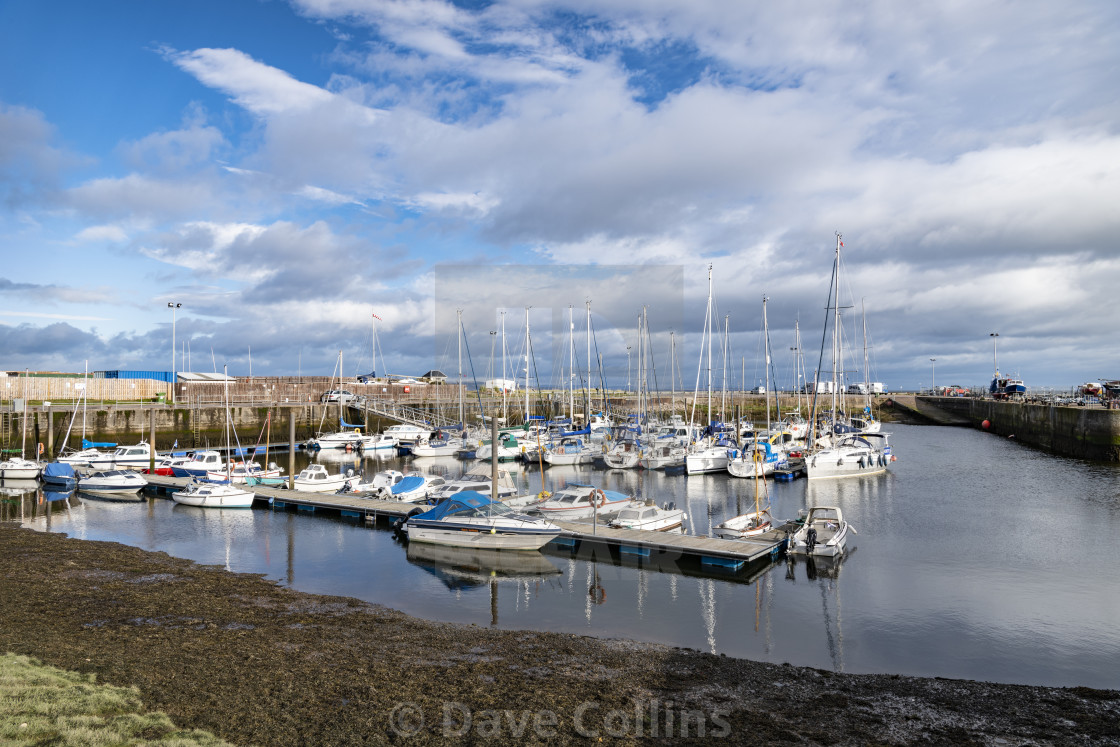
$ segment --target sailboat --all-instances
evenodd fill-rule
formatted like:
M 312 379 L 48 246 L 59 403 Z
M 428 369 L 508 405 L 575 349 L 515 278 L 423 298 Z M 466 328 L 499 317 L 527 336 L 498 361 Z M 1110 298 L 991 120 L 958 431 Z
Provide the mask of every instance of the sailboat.
M 198 482 L 193 480 L 182 490 L 173 492 L 171 496 L 176 503 L 192 506 L 210 508 L 251 508 L 256 494 L 230 484 L 230 461 L 225 460 L 226 483 Z M 224 379 L 225 430 L 226 450 L 230 452 L 230 420 L 228 390 L 228 374 Z
M 74 466 L 92 466 L 95 461 L 103 464 L 103 460 L 109 459 L 110 455 L 99 450 L 102 448 L 116 449 L 117 444 L 108 442 L 91 442 L 86 439 L 86 422 L 88 394 L 88 361 L 85 363 L 86 370 L 81 384 L 75 384 L 75 387 L 81 386 L 82 419 L 81 450 L 76 451 L 64 449 L 56 461 Z M 63 444 L 68 443 L 70 434 L 77 412 L 77 407 L 74 412 L 66 434 L 63 439 Z
M 754 485 L 755 510 L 729 519 L 714 527 L 714 533 L 722 539 L 740 539 L 760 534 L 770 529 L 772 525 L 772 519 L 768 500 L 765 508 L 760 506 L 759 491 L 760 482 L 765 487 L 765 480 L 756 479 Z M 755 459 L 760 459 L 760 452 L 754 450 Z
M 708 297 L 705 324 L 705 331 L 708 361 L 707 376 L 707 410 L 706 415 L 708 423 L 705 438 L 693 445 L 685 460 L 685 470 L 688 475 L 710 472 L 721 472 L 726 470 L 728 462 L 728 448 L 732 446 L 731 437 L 731 428 L 714 420 L 712 409 L 712 377 L 711 368 L 712 346 L 712 265 L 708 266 Z M 695 403 L 689 420 L 691 425 L 695 412 Z M 725 359 L 724 363 L 726 368 L 726 327 L 725 330 Z M 703 349 L 702 347 L 700 365 L 703 366 Z M 699 389 L 699 367 L 696 388 Z
M 889 433 L 864 433 L 849 427 L 846 432 L 837 432 L 837 425 L 843 410 L 840 395 L 840 304 L 839 300 L 842 235 L 837 231 L 833 270 L 821 352 L 813 388 L 814 393 L 811 422 L 828 430 L 821 434 L 816 428 L 810 435 L 808 452 L 805 458 L 806 477 L 810 479 L 833 478 L 879 474 L 887 471 L 894 458 L 889 443 Z M 831 401 L 828 412 L 818 412 L 816 402 L 820 388 L 819 377 L 824 354 L 830 318 L 832 323 L 832 364 Z
M 356 450 L 364 447 L 364 439 L 361 425 L 346 423 L 344 416 L 344 397 L 337 397 L 340 429 L 334 432 L 321 432 L 307 443 L 314 450 L 337 449 Z M 342 371 L 343 351 L 340 349 L 337 362 L 340 386 L 343 375 Z

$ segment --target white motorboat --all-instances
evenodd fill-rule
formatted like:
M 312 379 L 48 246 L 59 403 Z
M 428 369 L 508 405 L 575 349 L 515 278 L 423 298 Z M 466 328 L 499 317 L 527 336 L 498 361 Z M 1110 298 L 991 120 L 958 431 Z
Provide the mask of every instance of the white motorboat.
M 344 485 L 340 492 L 352 493 L 377 497 L 386 497 L 390 495 L 390 489 L 407 476 L 403 473 L 393 469 L 388 469 L 376 473 L 367 480 L 359 476 L 349 479 Z
M 459 547 L 471 547 L 507 550 L 537 550 L 560 534 L 560 528 L 547 521 L 522 514 L 477 492 L 466 491 L 442 500 L 432 509 L 410 515 L 401 526 L 409 541 Z
M 640 466 L 640 461 L 643 455 L 643 446 L 637 438 L 624 438 L 615 442 L 602 456 L 603 461 L 608 469 L 632 469 Z
M 390 426 L 383 431 L 383 435 L 391 437 L 395 440 L 398 445 L 412 445 L 422 440 L 430 437 L 431 429 L 407 423 L 401 423 Z
M 641 466 L 646 469 L 663 469 L 685 466 L 688 450 L 687 446 L 672 442 L 655 443 L 644 450 L 640 459 Z
M 307 443 L 312 450 L 326 450 L 333 449 L 356 450 L 364 447 L 362 431 L 356 428 L 329 433 L 321 433 Z
M 145 441 L 141 441 L 136 444 L 125 446 L 119 446 L 110 454 L 106 453 L 100 457 L 87 459 L 85 463 L 94 469 L 123 469 L 134 468 L 138 469 L 150 467 L 152 460 L 152 453 L 151 446 Z M 156 462 L 162 459 L 156 456 Z
M 436 502 L 459 492 L 472 491 L 491 496 L 493 485 L 490 465 L 479 465 L 460 478 L 448 481 L 443 485 L 430 491 L 428 495 L 429 501 Z M 499 468 L 498 475 L 497 495 L 500 500 L 516 495 L 517 488 L 509 471 L 505 469 Z
M 177 477 L 206 478 L 209 472 L 225 472 L 226 464 L 219 451 L 213 450 L 199 450 L 194 453 L 189 460 L 180 464 L 171 464 L 173 475 Z
M 636 505 L 635 501 L 629 496 L 615 491 L 603 490 L 590 485 L 570 484 L 550 495 L 546 491 L 542 492 L 543 500 L 534 507 L 534 511 L 547 518 L 564 519 L 576 519 L 589 518 L 597 514 L 604 515 L 614 514 L 626 507 Z
M 740 539 L 761 534 L 772 528 L 772 518 L 767 508 L 736 516 L 726 520 L 713 528 L 714 534 L 723 539 Z
M 886 472 L 893 457 L 888 440 L 889 433 L 870 433 L 850 434 L 839 439 L 835 445 L 818 449 L 806 455 L 804 467 L 808 479 L 834 478 L 880 474 Z
M 690 475 L 697 474 L 726 471 L 729 460 L 728 453 L 729 443 L 719 442 L 713 445 L 698 447 L 686 454 L 685 463 L 686 473 Z
M 105 464 L 112 453 L 103 451 L 93 447 L 63 454 L 58 457 L 57 461 L 81 467 L 92 467 L 94 462 Z
M 78 491 L 100 495 L 134 495 L 143 488 L 147 486 L 148 482 L 143 476 L 131 470 L 99 470 L 79 475 L 78 482 Z
M 672 502 L 660 508 L 650 499 L 643 505 L 624 508 L 608 523 L 610 527 L 616 528 L 637 529 L 655 531 L 670 531 L 682 529 L 686 520 L 685 511 L 681 509 L 677 509 Z
M 0 462 L 0 479 L 34 479 L 38 477 L 42 470 L 42 466 L 39 462 L 29 460 L 19 457 L 12 457 L 8 459 Z
M 545 447 L 541 455 L 544 461 L 550 465 L 561 465 L 590 464 L 601 451 L 599 448 L 584 444 L 581 438 L 569 436 L 561 438 L 556 442 Z
M 177 503 L 185 505 L 210 508 L 251 508 L 255 497 L 253 492 L 231 485 L 192 481 L 183 490 L 172 492 L 172 499 Z
M 849 530 L 856 531 L 844 520 L 841 508 L 833 506 L 820 506 L 810 508 L 802 526 L 790 537 L 788 551 L 792 553 L 826 556 L 835 556 L 843 551 Z
M 440 476 L 417 474 L 407 475 L 389 489 L 389 496 L 383 496 L 390 500 L 402 502 L 417 502 L 426 500 L 431 492 L 446 484 L 447 480 Z
M 433 437 L 412 445 L 410 449 L 412 456 L 417 457 L 454 456 L 460 451 L 470 446 L 471 442 L 463 438 L 441 438 Z
M 499 461 L 509 461 L 516 460 L 525 449 L 516 436 L 512 434 L 500 435 L 497 450 L 497 457 Z M 475 455 L 477 459 L 486 461 L 490 460 L 494 451 L 493 444 L 488 441 L 479 444 L 475 449 Z
M 206 473 L 207 479 L 214 482 L 222 482 L 227 481 L 233 484 L 262 484 L 268 481 L 278 481 L 282 479 L 283 469 L 273 462 L 265 468 L 253 461 L 246 462 L 245 461 L 230 464 L 228 470 L 210 471 Z
M 347 481 L 355 476 L 353 470 L 349 469 L 344 473 L 330 475 L 324 465 L 318 464 L 310 464 L 294 478 L 294 489 L 298 491 L 320 493 L 335 492 L 342 488 Z

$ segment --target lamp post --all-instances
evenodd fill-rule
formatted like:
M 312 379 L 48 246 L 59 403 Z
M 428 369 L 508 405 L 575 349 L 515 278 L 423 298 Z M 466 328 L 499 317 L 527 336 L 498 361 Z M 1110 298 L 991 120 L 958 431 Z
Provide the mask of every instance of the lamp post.
M 998 364 L 997 345 L 999 334 L 998 332 L 994 332 L 989 334 L 993 341 L 993 348 L 994 370 L 995 377 L 998 378 Z
M 175 335 L 176 323 L 176 310 L 182 306 L 182 303 L 172 302 L 168 302 L 167 305 L 172 311 L 173 317 L 172 331 L 173 329 L 172 344 L 172 364 L 171 371 L 173 379 L 170 383 L 171 395 L 170 400 L 173 405 L 175 399 L 175 386 L 177 381 L 175 361 L 176 351 Z
M 935 366 L 936 358 L 930 358 L 931 364 L 931 371 L 932 383 L 931 387 L 933 396 L 937 396 L 936 384 L 935 383 Z

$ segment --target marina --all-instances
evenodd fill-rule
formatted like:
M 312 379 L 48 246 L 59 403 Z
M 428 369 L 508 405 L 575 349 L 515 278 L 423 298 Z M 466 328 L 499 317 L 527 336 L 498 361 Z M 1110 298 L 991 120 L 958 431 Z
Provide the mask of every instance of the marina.
M 513 629 L 523 628 L 667 643 L 719 654 L 848 672 L 882 672 L 1065 686 L 1118 687 L 1120 640 L 1113 622 L 1120 613 L 1109 590 L 1120 568 L 1114 553 L 1069 554 L 1108 527 L 1120 525 L 1116 466 L 1048 456 L 1004 438 L 969 429 L 888 424 L 900 458 L 890 473 L 837 481 L 767 482 L 775 520 L 791 519 L 810 506 L 838 506 L 857 531 L 839 558 L 761 557 L 736 569 L 703 564 L 697 556 L 643 545 L 626 531 L 591 525 L 563 526 L 573 544 L 552 541 L 538 553 L 481 554 L 473 550 L 402 545 L 389 527 L 415 504 L 271 490 L 249 510 L 216 510 L 180 506 L 154 494 L 138 505 L 77 494 L 54 501 L 24 493 L 6 495 L 4 519 L 71 536 L 120 542 L 274 579 L 299 590 L 364 599 L 425 618 Z M 655 543 L 739 543 L 711 538 L 717 525 L 754 507 L 754 482 L 717 474 L 693 475 L 571 466 L 517 469 L 513 476 L 520 495 L 556 489 L 565 482 L 589 482 L 643 499 L 674 503 L 686 512 L 688 534 L 654 538 Z M 370 472 L 419 466 L 397 458 L 318 454 L 333 473 L 350 464 Z M 470 464 L 451 458 L 424 459 L 423 471 L 453 478 Z M 152 475 L 168 488 L 177 483 Z

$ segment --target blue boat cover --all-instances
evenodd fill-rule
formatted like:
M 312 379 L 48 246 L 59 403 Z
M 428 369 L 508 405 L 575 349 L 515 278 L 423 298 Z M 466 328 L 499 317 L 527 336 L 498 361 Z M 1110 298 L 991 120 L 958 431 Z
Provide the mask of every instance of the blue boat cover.
M 354 428 L 359 429 L 364 428 L 364 424 L 354 424 L 348 423 L 340 417 L 340 423 L 343 428 Z
M 62 462 L 54 462 L 47 465 L 44 469 L 42 475 L 44 481 L 48 482 L 61 483 L 76 481 L 76 475 L 73 468 L 70 464 Z
M 66 500 L 71 496 L 72 492 L 60 492 L 44 490 L 43 494 L 46 501 L 50 502 Z
M 432 520 L 440 520 L 448 516 L 471 509 L 482 508 L 484 509 L 493 502 L 489 497 L 475 491 L 463 491 L 450 497 L 441 500 L 435 507 L 428 511 L 417 515 L 412 518 Z
M 116 443 L 102 442 L 94 442 L 84 439 L 83 438 L 82 443 L 83 449 L 96 448 L 114 448 L 118 445 Z
M 391 487 L 391 494 L 396 495 L 409 492 L 421 487 L 424 483 L 424 477 L 414 475 L 405 477 L 396 484 Z

